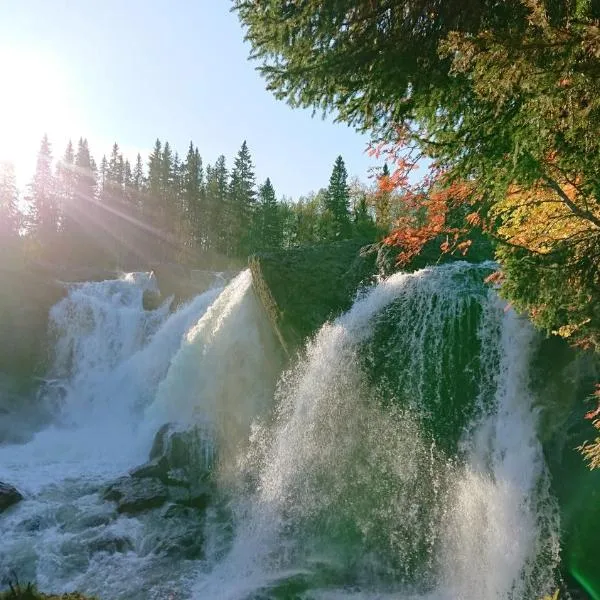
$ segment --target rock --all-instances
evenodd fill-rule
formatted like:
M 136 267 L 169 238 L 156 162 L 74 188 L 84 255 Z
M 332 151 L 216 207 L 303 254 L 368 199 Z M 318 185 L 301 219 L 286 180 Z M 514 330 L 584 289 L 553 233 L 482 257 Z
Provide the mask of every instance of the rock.
M 214 458 L 212 445 L 205 432 L 200 427 L 193 427 L 183 430 L 176 429 L 172 424 L 166 424 L 161 427 L 155 437 L 149 456 L 150 462 L 138 468 L 141 474 L 155 472 L 165 483 L 184 482 L 189 483 L 192 479 L 196 480 L 204 478 L 211 471 Z
M 150 311 L 155 310 L 160 307 L 164 299 L 159 291 L 155 290 L 146 289 L 143 293 L 142 299 L 142 303 L 144 310 Z
M 163 456 L 159 458 L 156 458 L 133 469 L 129 473 L 130 476 L 134 478 L 157 478 L 164 482 L 168 479 L 169 465 L 165 457 Z
M 104 491 L 102 495 L 104 500 L 113 501 L 119 501 L 123 496 L 125 492 L 124 491 L 130 479 L 127 475 L 119 478 L 107 486 Z
M 113 535 L 109 533 L 103 533 L 103 534 L 93 539 L 88 543 L 88 547 L 91 553 L 105 552 L 110 554 L 123 553 L 133 550 L 134 546 L 132 542 L 128 537 Z
M 156 434 L 150 451 L 149 458 L 151 460 L 161 457 L 165 453 L 167 446 L 167 438 L 172 426 L 168 423 L 160 427 L 160 428 Z
M 301 345 L 306 338 L 312 335 L 328 320 L 349 309 L 359 286 L 370 281 L 375 273 L 375 255 L 362 256 L 360 252 L 366 240 L 346 240 L 338 242 L 308 246 L 277 252 L 259 254 L 250 258 L 249 265 L 252 272 L 254 288 L 285 351 L 290 355 Z
M 203 513 L 195 509 L 175 504 L 169 504 L 162 509 L 160 516 L 164 521 L 161 531 L 162 535 L 152 542 L 152 552 L 172 557 L 182 557 L 190 560 L 203 558 L 204 552 L 204 526 Z
M 8 508 L 13 505 L 23 500 L 22 494 L 14 487 L 6 483 L 0 482 L 0 513 L 1 513 Z
M 207 483 L 200 483 L 191 487 L 189 499 L 185 504 L 191 507 L 204 510 L 208 506 L 213 495 L 213 487 Z
M 118 513 L 134 514 L 162 506 L 168 500 L 168 492 L 167 488 L 160 480 L 153 478 L 143 478 L 123 477 L 108 486 L 103 495 L 103 499 L 117 502 L 117 509 Z

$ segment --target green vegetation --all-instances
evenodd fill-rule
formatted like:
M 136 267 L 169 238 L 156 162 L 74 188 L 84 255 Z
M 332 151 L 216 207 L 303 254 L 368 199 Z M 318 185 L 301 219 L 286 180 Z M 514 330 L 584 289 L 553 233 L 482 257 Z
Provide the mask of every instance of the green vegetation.
M 598 3 L 527 0 L 499 3 L 480 0 L 469 4 L 407 1 L 390 3 L 311 1 L 295 4 L 277 0 L 259 3 L 237 0 L 236 6 L 270 89 L 292 104 L 335 112 L 338 118 L 374 132 L 375 139 L 390 146 L 401 168 L 391 183 L 397 189 L 409 190 L 406 173 L 420 157 L 435 161 L 431 177 L 412 206 L 415 229 L 429 227 L 430 238 L 442 234 L 457 236 L 461 229 L 448 226 L 447 213 L 430 209 L 432 191 L 444 188 L 452 192 L 443 200 L 464 205 L 469 230 L 477 222 L 499 243 L 497 254 L 504 271 L 503 293 L 519 308 L 526 309 L 539 326 L 569 337 L 576 343 L 596 348 L 600 345 L 599 269 L 600 243 L 600 169 L 597 157 L 600 151 L 600 36 Z M 456 182 L 464 182 L 468 193 L 456 194 Z M 408 240 L 393 236 L 390 241 L 402 246 Z
M 13 165 L 0 163 L 0 218 L 2 239 L 14 249 L 39 262 L 75 266 L 88 266 L 133 270 L 164 261 L 211 268 L 241 267 L 248 255 L 258 251 L 271 251 L 324 241 L 361 237 L 374 241 L 378 231 L 367 197 L 375 192 L 362 184 L 348 185 L 346 168 L 341 155 L 335 160 L 329 187 L 297 202 L 284 199 L 279 201 L 270 178 L 257 186 L 252 158 L 248 146 L 244 140 L 230 170 L 223 155 L 212 165 L 205 165 L 197 147 L 191 142 L 183 161 L 168 142 L 157 140 L 145 166 L 139 153 L 132 167 L 115 142 L 109 157 L 103 155 L 98 167 L 84 138 L 80 139 L 76 149 L 70 141 L 61 159 L 54 161 L 50 141 L 45 135 L 40 146 L 34 177 L 19 201 Z
M 11 583 L 8 590 L 0 593 L 0 600 L 94 600 L 94 598 L 85 596 L 77 592 L 59 595 L 51 595 L 42 593 L 38 591 L 35 585 L 28 583 L 25 587 L 21 587 L 18 583 L 13 584 Z
M 253 276 L 253 285 L 285 350 L 290 354 L 299 349 L 304 341 L 316 333 L 323 323 L 350 308 L 360 283 L 368 283 L 375 271 L 375 258 L 373 254 L 364 257 L 359 255 L 361 247 L 365 244 L 365 240 L 355 239 L 323 244 L 309 245 L 285 251 L 264 253 L 251 257 L 250 266 Z
M 283 0 L 260 2 L 234 1 L 268 88 L 291 104 L 334 113 L 338 119 L 372 132 L 376 152 L 384 152 L 395 168 L 381 174 L 375 214 L 386 213 L 385 194 L 398 193 L 400 207 L 385 243 L 398 247 L 397 261 L 401 266 L 413 261 L 424 248 L 439 247 L 439 253 L 465 252 L 484 235 L 491 241 L 501 268 L 501 292 L 517 309 L 527 312 L 537 327 L 565 338 L 578 347 L 600 350 L 600 93 L 600 4 L 583 0 L 516 0 L 501 3 L 479 0 L 468 3 L 409 0 L 382 3 L 337 1 L 290 3 Z M 597 453 L 597 444 L 584 446 L 591 461 Z

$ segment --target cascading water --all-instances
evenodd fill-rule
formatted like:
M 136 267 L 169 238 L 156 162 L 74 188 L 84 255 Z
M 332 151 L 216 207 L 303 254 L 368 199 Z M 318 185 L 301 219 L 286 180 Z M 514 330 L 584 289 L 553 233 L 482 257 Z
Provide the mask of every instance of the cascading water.
M 531 598 L 551 588 L 559 549 L 555 507 L 549 495 L 527 379 L 528 352 L 532 341 L 531 329 L 481 284 L 485 269 L 459 264 L 390 277 L 357 301 L 351 310 L 332 324 L 325 325 L 306 350 L 306 356 L 282 377 L 278 392 L 278 409 L 274 423 L 256 430 L 245 468 L 254 472 L 256 487 L 245 497 L 234 499 L 237 533 L 230 552 L 208 577 L 199 577 L 195 597 L 200 598 L 395 598 L 452 599 Z M 458 451 L 450 455 L 430 418 L 442 400 L 455 404 L 457 411 L 466 414 Z M 364 369 L 376 370 L 378 362 L 371 346 L 374 339 L 379 350 L 384 346 L 386 360 L 399 358 L 403 349 L 410 349 L 403 362 L 391 361 L 400 387 L 380 385 Z M 459 366 L 461 354 L 475 384 L 455 390 L 455 397 L 447 397 L 453 375 L 446 370 Z M 383 318 L 385 329 L 398 333 L 387 340 L 374 338 Z M 471 354 L 458 343 L 475 345 Z
M 98 595 L 102 600 L 175 597 L 200 599 L 387 598 L 430 600 L 530 599 L 551 591 L 558 554 L 558 522 L 539 443 L 528 371 L 530 349 L 534 343 L 532 329 L 481 284 L 490 267 L 458 263 L 391 277 L 361 295 L 350 311 L 322 329 L 280 379 L 281 355 L 253 291 L 250 272 L 243 272 L 223 290 L 210 290 L 170 315 L 166 306 L 150 312 L 142 310 L 142 293 L 153 282 L 143 275 L 130 275 L 118 281 L 78 285 L 52 311 L 56 358 L 47 395 L 57 414 L 54 422 L 25 445 L 0 447 L 0 479 L 20 487 L 27 499 L 0 517 L 3 536 L 0 552 L 0 575 L 14 568 L 21 579 L 35 579 L 43 589 L 77 590 Z M 119 515 L 99 494 L 102 485 L 145 460 L 156 429 L 166 422 L 199 427 L 214 455 L 213 479 L 217 490 L 200 528 L 187 517 L 169 520 L 163 508 L 132 516 Z M 191 561 L 172 551 L 167 542 L 187 530 L 197 531 L 205 554 Z

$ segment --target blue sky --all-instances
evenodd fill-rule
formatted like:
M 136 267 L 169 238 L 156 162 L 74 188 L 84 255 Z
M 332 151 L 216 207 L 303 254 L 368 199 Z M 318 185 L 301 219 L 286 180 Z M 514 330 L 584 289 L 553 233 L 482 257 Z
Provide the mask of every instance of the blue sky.
M 116 139 L 128 156 L 148 152 L 157 136 L 168 141 L 183 154 L 191 138 L 198 145 L 204 160 L 212 163 L 221 152 L 230 160 L 246 138 L 254 160 L 259 181 L 270 175 L 279 195 L 295 196 L 326 186 L 336 155 L 343 155 L 350 173 L 366 181 L 369 167 L 376 164 L 365 152 L 368 139 L 343 125 L 311 117 L 310 111 L 293 110 L 265 90 L 264 82 L 247 59 L 249 50 L 236 15 L 229 12 L 230 0 L 52 0 L 0 0 L 0 61 L 11 63 L 19 72 L 7 86 L 17 95 L 11 106 L 3 103 L 5 128 L 21 123 L 20 152 L 17 162 L 20 174 L 30 171 L 42 128 L 49 132 L 57 154 L 62 154 L 67 137 L 88 136 L 93 154 L 99 159 Z

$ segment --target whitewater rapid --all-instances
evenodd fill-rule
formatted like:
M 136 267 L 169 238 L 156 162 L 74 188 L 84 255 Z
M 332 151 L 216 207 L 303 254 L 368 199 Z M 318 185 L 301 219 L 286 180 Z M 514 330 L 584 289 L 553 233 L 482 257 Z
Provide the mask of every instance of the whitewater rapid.
M 172 313 L 167 303 L 153 312 L 142 309 L 143 292 L 155 285 L 147 274 L 129 274 L 119 280 L 75 285 L 50 314 L 54 359 L 43 398 L 54 420 L 25 444 L 0 446 L 0 480 L 16 485 L 27 498 L 1 517 L 0 578 L 14 568 L 21 580 L 35 579 L 41 588 L 59 592 L 77 590 L 98 595 L 101 600 L 179 598 L 236 600 L 278 598 L 331 598 L 449 600 L 526 599 L 552 591 L 559 550 L 559 523 L 536 430 L 537 417 L 528 372 L 535 337 L 531 327 L 482 285 L 484 268 L 458 263 L 391 277 L 364 291 L 347 313 L 325 325 L 283 372 L 283 356 L 254 292 L 249 270 L 241 273 L 224 288 L 211 289 Z M 214 475 L 219 494 L 200 525 L 205 555 L 192 561 L 164 552 L 165 542 L 193 525 L 184 519 L 167 521 L 160 509 L 133 517 L 118 514 L 101 497 L 102 486 L 146 460 L 156 430 L 167 421 L 181 428 L 199 426 L 219 457 Z M 452 401 L 470 406 L 457 434 L 456 452 L 436 439 L 434 414 L 449 395 L 454 369 L 472 372 L 472 385 L 453 395 Z M 375 376 L 382 352 L 396 374 Z M 476 359 L 459 349 L 464 342 L 476 348 Z M 397 337 L 384 338 L 391 326 Z

